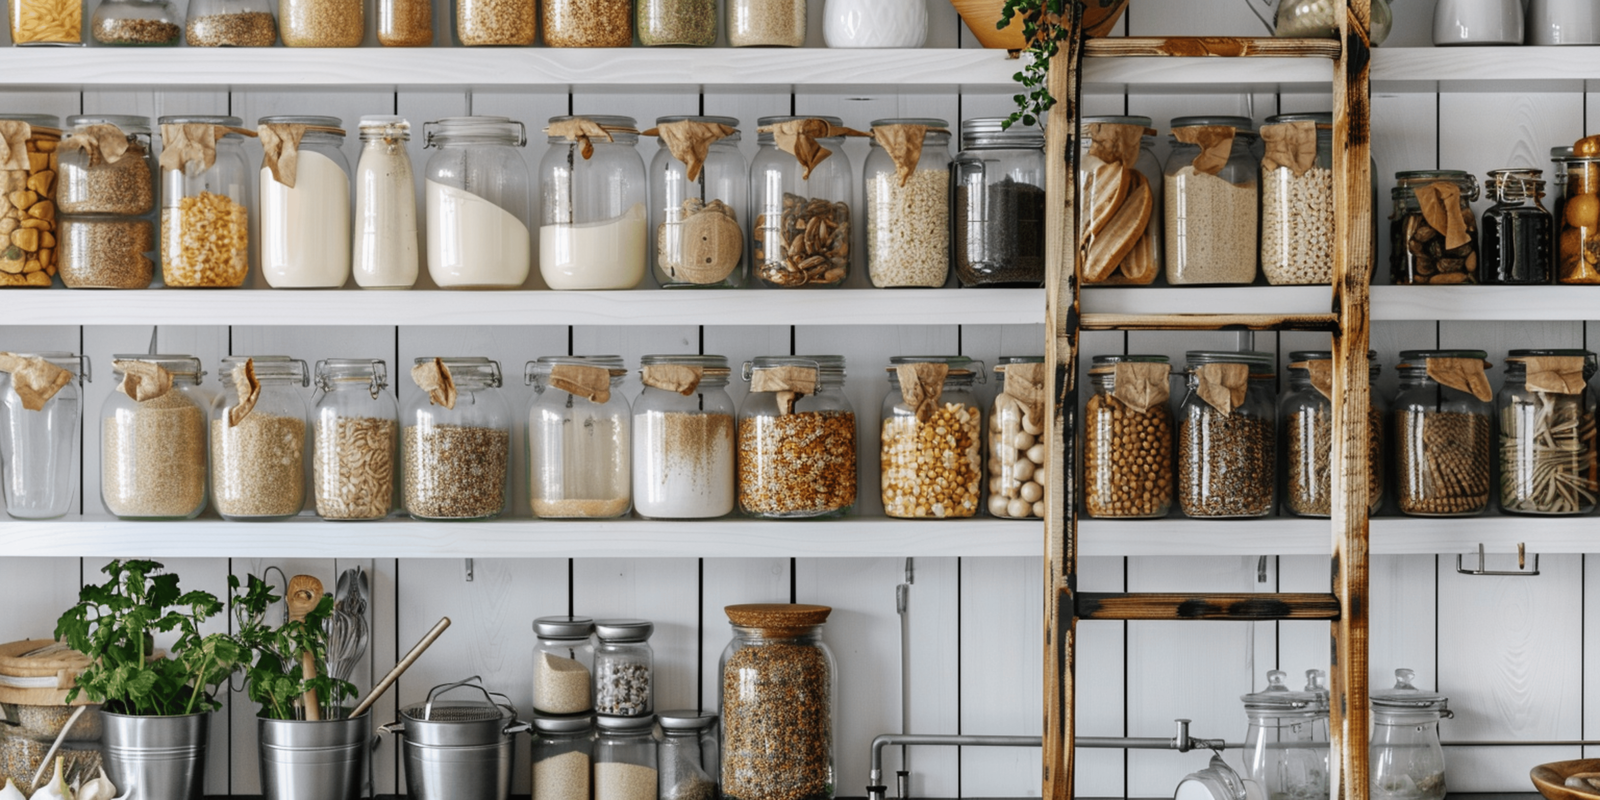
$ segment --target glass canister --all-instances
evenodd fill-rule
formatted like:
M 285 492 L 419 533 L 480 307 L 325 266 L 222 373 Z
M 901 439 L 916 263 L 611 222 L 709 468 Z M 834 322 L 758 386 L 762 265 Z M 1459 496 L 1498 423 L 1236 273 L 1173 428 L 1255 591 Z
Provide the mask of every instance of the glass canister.
M 831 48 L 921 48 L 926 41 L 928 28 L 928 7 L 922 0 L 825 0 L 823 27 L 824 43 Z
M 1331 2 L 1306 2 L 1302 0 L 1280 0 L 1275 17 L 1274 35 L 1278 37 L 1301 38 L 1339 38 L 1339 19 L 1336 15 L 1338 7 Z M 1381 44 L 1392 30 L 1393 16 L 1388 0 L 1372 0 L 1370 7 L 1370 42 L 1373 47 Z
M 504 117 L 476 116 L 444 119 L 424 125 L 425 146 L 438 148 L 426 165 L 427 263 L 431 279 L 442 288 L 517 288 L 527 279 L 530 267 L 531 241 L 528 227 L 532 206 L 527 167 L 516 149 L 527 145 L 524 125 Z
M 1302 691 L 1291 691 L 1285 684 L 1286 673 L 1273 669 L 1267 673 L 1267 689 L 1241 696 L 1249 723 L 1244 751 L 1242 780 L 1253 783 L 1263 791 L 1263 797 L 1281 800 L 1319 800 L 1330 795 L 1329 749 L 1329 695 L 1320 670 L 1307 670 L 1307 687 Z
M 533 627 L 536 637 L 534 656 L 533 706 L 540 718 L 550 715 L 567 715 L 592 711 L 591 670 L 594 663 L 594 646 L 591 639 L 594 626 L 592 618 L 566 615 L 541 617 L 534 620 Z
M 1270 116 L 1259 132 L 1265 148 L 1261 161 L 1262 190 L 1260 258 L 1263 272 L 1270 285 L 1328 284 L 1332 281 L 1335 233 L 1334 192 L 1332 165 L 1332 113 L 1295 113 Z
M 249 199 L 250 175 L 242 146 L 245 136 L 257 135 L 241 128 L 237 116 L 165 116 L 160 118 L 163 149 L 161 160 L 161 233 L 163 281 L 170 288 L 238 287 L 244 283 L 249 270 Z
M 1095 116 L 1082 119 L 1079 185 L 1087 215 L 1082 222 L 1080 239 L 1085 258 L 1081 275 L 1085 284 L 1124 285 L 1146 285 L 1154 281 L 1162 268 L 1162 207 L 1165 179 L 1153 153 L 1154 133 L 1149 116 Z M 1039 208 L 1039 218 L 1043 220 L 1045 196 L 1041 189 L 1033 200 Z M 1039 235 L 1041 254 L 1043 236 Z
M 260 118 L 258 130 L 265 154 L 259 176 L 260 267 L 268 284 L 274 288 L 340 288 L 349 277 L 352 253 L 350 218 L 351 196 L 349 164 L 340 149 L 346 136 L 339 118 L 320 116 L 273 116 Z
M 1186 354 L 1188 391 L 1178 413 L 1178 479 L 1180 508 L 1189 517 L 1230 518 L 1262 517 L 1272 514 L 1275 498 L 1275 355 L 1250 351 L 1242 352 L 1190 351 Z
M 377 19 L 377 37 L 380 44 L 387 47 L 426 47 L 433 43 L 433 11 L 432 0 L 379 0 L 376 7 Z M 532 24 L 531 7 L 526 18 L 528 24 Z
M 1287 392 L 1280 399 L 1278 413 L 1286 457 L 1284 477 L 1284 509 L 1294 516 L 1329 518 L 1333 501 L 1331 477 L 1334 469 L 1332 458 L 1332 354 L 1328 351 L 1295 351 L 1290 354 Z M 1376 513 L 1382 504 L 1384 481 L 1384 433 L 1387 405 L 1375 390 L 1381 367 L 1376 360 L 1376 351 L 1368 351 L 1370 401 L 1367 442 L 1369 464 L 1368 487 L 1369 513 Z
M 206 506 L 208 481 L 207 432 L 208 398 L 199 387 L 204 375 L 199 359 L 186 355 L 117 355 L 113 357 L 113 375 L 118 381 L 117 389 L 108 395 L 101 409 L 101 496 L 107 511 L 121 519 L 194 519 Z
M 590 800 L 592 761 L 595 743 L 594 718 L 590 713 L 574 716 L 557 716 L 535 715 L 533 719 L 532 754 L 532 796 L 544 800 Z
M 595 621 L 594 674 L 594 709 L 603 719 L 612 716 L 653 718 L 653 650 L 648 641 L 653 631 L 653 623 L 639 619 L 614 619 Z
M 1483 255 L 1480 282 L 1486 284 L 1527 285 L 1548 284 L 1552 282 L 1552 217 L 1542 204 L 1545 188 L 1541 170 L 1517 168 L 1489 171 L 1487 185 L 1494 203 L 1483 215 L 1482 244 Z
M 593 800 L 656 800 L 658 787 L 657 753 L 653 731 L 654 715 L 639 717 L 598 715 L 596 719 L 597 734 L 594 743 Z
M 512 0 L 508 2 L 494 2 L 490 0 L 455 0 L 455 14 L 456 36 L 459 43 L 466 46 L 527 46 L 533 44 L 537 31 L 535 0 Z
M 1472 516 L 1482 512 L 1488 505 L 1491 481 L 1491 402 L 1493 398 L 1484 370 L 1486 353 L 1480 350 L 1404 350 L 1397 368 L 1401 388 L 1392 405 L 1394 418 L 1393 431 L 1399 509 L 1402 513 L 1420 516 Z
M 1373 728 L 1369 750 L 1370 796 L 1376 800 L 1442 800 L 1447 795 L 1444 756 L 1438 730 L 1439 720 L 1453 717 L 1446 696 L 1421 690 L 1414 686 L 1415 674 L 1411 669 L 1397 669 L 1395 688 L 1371 692 Z
M 544 44 L 549 47 L 614 48 L 631 46 L 633 41 L 633 0 L 541 0 L 541 15 L 544 22 Z
M 270 0 L 193 0 L 188 7 L 185 40 L 189 47 L 271 47 L 277 42 L 277 25 Z
M 717 37 L 717 0 L 637 0 L 635 10 L 639 41 L 646 46 L 687 46 L 708 47 L 715 44 Z
M 1044 282 L 1044 138 L 1041 129 L 1017 124 L 1005 130 L 1003 117 L 966 119 L 961 126 L 961 151 L 953 161 L 952 247 L 956 274 L 963 287 L 988 286 L 1038 287 Z M 1151 156 L 1154 174 L 1160 173 Z
M 740 287 L 746 280 L 746 243 L 744 228 L 748 214 L 749 177 L 747 163 L 737 147 L 740 141 L 739 120 L 730 117 L 674 116 L 658 118 L 657 126 L 642 135 L 660 136 L 660 147 L 650 166 L 650 230 L 654 232 L 651 260 L 657 282 L 664 288 L 693 287 Z
M 1458 170 L 1427 170 L 1396 173 L 1397 185 L 1392 189 L 1393 211 L 1391 218 L 1391 274 L 1394 285 L 1476 283 L 1478 269 L 1477 224 L 1469 203 L 1479 197 L 1479 188 L 1474 176 Z
M 318 516 L 331 520 L 379 520 L 389 515 L 395 495 L 398 440 L 397 406 L 393 394 L 389 392 L 386 364 L 382 359 L 326 359 L 316 363 L 316 384 L 321 395 L 313 407 L 314 435 L 312 466 L 314 495 Z
M 477 357 L 437 358 L 417 358 L 411 373 L 413 391 L 402 412 L 402 503 L 412 518 L 443 520 L 492 519 L 504 512 L 509 482 L 510 446 L 512 412 L 500 392 L 502 377 L 499 362 Z
M 1596 372 L 1596 354 L 1582 349 L 1511 350 L 1506 359 L 1504 383 L 1497 398 L 1499 450 L 1500 506 L 1506 512 L 1545 515 L 1584 515 L 1594 510 L 1596 493 L 1600 488 L 1600 475 L 1597 471 L 1596 396 L 1587 384 Z
M 757 274 L 768 287 L 840 286 L 850 274 L 851 222 L 850 205 L 853 177 L 848 155 L 842 151 L 843 137 L 866 135 L 844 127 L 838 118 L 778 116 L 758 119 L 759 149 L 751 168 L 753 263 Z M 758 8 L 780 5 L 786 0 L 756 0 Z
M 91 379 L 89 357 L 62 352 L 0 353 L 0 482 L 3 486 L 5 511 L 15 519 L 52 519 L 65 515 L 71 508 L 79 473 L 83 403 L 82 382 Z
M 726 357 L 710 355 L 645 355 L 641 362 L 641 377 L 644 388 L 633 408 L 633 492 L 635 508 L 641 516 L 654 519 L 705 519 L 725 516 L 733 511 L 735 500 L 735 406 L 725 389 L 730 373 Z
M 857 490 L 856 415 L 843 389 L 846 372 L 843 356 L 763 356 L 744 364 L 743 377 L 751 386 L 739 413 L 737 476 L 739 507 L 745 515 L 776 519 L 834 517 L 846 515 L 855 506 Z
M 658 742 L 659 800 L 716 800 L 720 762 L 717 756 L 716 715 L 690 710 L 661 711 L 656 717 L 663 736 Z
M 1172 504 L 1175 481 L 1173 462 L 1173 418 L 1170 406 L 1170 365 L 1167 356 L 1155 355 L 1094 355 L 1088 379 L 1094 390 L 1086 405 L 1083 462 L 1085 510 L 1093 518 L 1165 518 Z
M 826 606 L 795 604 L 751 604 L 725 607 L 734 633 L 719 662 L 722 723 L 721 790 L 726 800 L 832 800 L 837 782 L 834 773 L 834 703 L 837 675 L 833 655 L 822 639 L 822 629 L 832 609 Z
M 0 215 L 0 287 L 24 287 L 49 288 L 58 269 L 56 191 L 61 133 L 59 118 L 52 115 L 0 113 L 0 136 L 8 142 L 23 139 L 22 148 L 9 147 L 7 157 L 0 161 L 0 186 L 7 187 L 5 213 Z
M 988 509 L 992 516 L 1009 519 L 1035 519 L 1043 517 L 1048 455 L 1047 448 L 1043 441 L 1045 364 L 1043 356 L 1001 356 L 994 370 L 1000 377 L 1000 388 L 990 409 L 988 430 Z
M 120 288 L 137 289 L 149 287 L 154 275 L 155 234 L 152 213 L 155 208 L 155 164 L 149 117 L 115 115 L 79 116 L 67 117 L 68 136 L 59 149 L 56 200 L 61 219 L 57 240 L 61 279 L 69 288 Z
M 768 46 L 800 47 L 805 44 L 807 28 L 807 0 L 726 0 L 728 42 L 733 47 Z
M 407 289 L 414 285 L 419 273 L 418 236 L 414 175 L 406 144 L 410 138 L 408 120 L 393 116 L 363 116 L 359 123 L 361 151 L 356 172 L 352 267 L 356 283 L 364 289 Z
M 634 118 L 621 116 L 552 117 L 546 130 L 550 146 L 540 166 L 541 188 L 540 272 L 546 283 L 555 290 L 631 289 L 643 281 L 646 266 L 647 184 L 643 162 L 635 146 L 639 135 Z
M 13 45 L 83 45 L 84 0 L 8 0 L 11 40 Z
M 881 486 L 883 506 L 888 517 L 924 519 L 974 517 L 980 512 L 983 486 L 982 441 L 982 410 L 972 391 L 973 382 L 983 383 L 985 364 L 960 356 L 892 356 L 887 372 L 890 386 L 881 408 Z
M 288 47 L 356 47 L 361 45 L 365 30 L 364 3 L 359 0 L 279 0 L 278 17 L 283 44 Z
M 1171 120 L 1172 142 L 1164 173 L 1164 208 L 1166 272 L 1168 284 L 1250 284 L 1256 279 L 1258 255 L 1258 161 L 1252 152 L 1257 136 L 1248 117 L 1182 117 Z
M 210 429 L 212 502 L 224 519 L 258 521 L 290 518 L 304 508 L 306 476 L 307 406 L 296 386 L 309 386 L 310 377 L 306 362 L 282 356 L 226 357 L 219 371 L 223 390 L 212 403 Z
M 1572 152 L 1573 148 L 1552 149 L 1552 159 L 1556 164 L 1558 182 L 1562 190 L 1556 213 L 1560 221 L 1557 258 L 1559 264 L 1558 281 L 1569 284 L 1600 284 L 1600 155 L 1578 156 Z M 1562 158 L 1556 158 L 1556 150 L 1565 150 Z
M 183 17 L 170 0 L 103 0 L 92 16 L 91 33 L 96 42 L 103 45 L 122 46 L 176 46 L 183 32 Z
M 627 370 L 619 356 L 550 356 L 526 363 L 525 382 L 537 391 L 530 404 L 527 422 L 528 473 L 533 514 L 543 518 L 582 518 L 611 519 L 626 515 L 631 507 L 631 414 L 628 402 L 619 390 Z
M 872 144 L 864 169 L 867 227 L 868 275 L 875 287 L 942 287 L 948 279 L 950 260 L 950 212 L 951 183 L 948 122 L 938 118 L 879 119 L 872 123 Z

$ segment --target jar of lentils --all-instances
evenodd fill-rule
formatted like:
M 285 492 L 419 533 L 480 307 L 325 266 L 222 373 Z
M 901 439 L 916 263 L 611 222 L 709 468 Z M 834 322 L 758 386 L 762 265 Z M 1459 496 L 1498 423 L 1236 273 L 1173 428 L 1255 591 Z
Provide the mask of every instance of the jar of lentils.
M 717 36 L 717 0 L 636 0 L 635 12 L 639 41 L 646 46 L 685 46 L 708 47 L 715 44 Z
M 1471 516 L 1481 513 L 1488 505 L 1491 486 L 1491 395 L 1485 371 L 1486 353 L 1480 350 L 1404 350 L 1397 368 L 1401 388 L 1392 405 L 1397 497 L 1401 513 L 1420 516 Z
M 1189 517 L 1226 518 L 1264 517 L 1272 513 L 1275 499 L 1275 374 L 1273 353 L 1191 351 L 1187 352 L 1188 392 L 1178 412 L 1178 479 L 1180 508 Z
M 807 0 L 727 0 L 726 7 L 728 42 L 733 47 L 768 46 L 802 47 L 805 43 L 807 30 Z
M 988 508 L 992 516 L 1009 519 L 1034 519 L 1043 517 L 1048 454 L 1047 447 L 1042 438 L 1045 409 L 1045 365 L 1043 356 L 1001 356 L 994 370 L 1000 377 L 1000 388 L 990 409 L 988 432 Z
M 1271 116 L 1259 131 L 1265 146 L 1260 168 L 1262 173 L 1260 258 L 1263 273 L 1271 285 L 1328 284 L 1332 279 L 1335 230 L 1332 161 L 1332 113 L 1294 113 Z
M 1083 460 L 1085 509 L 1092 518 L 1158 518 L 1166 516 L 1171 506 L 1175 481 L 1173 471 L 1173 419 L 1170 404 L 1170 359 L 1161 355 L 1094 355 L 1088 379 L 1094 390 L 1086 405 Z
M 352 359 L 328 359 L 317 362 L 315 380 L 321 394 L 313 409 L 313 485 L 317 514 L 325 520 L 375 520 L 388 516 L 396 492 L 397 408 L 394 395 L 388 391 L 387 363 L 380 359 Z
M 102 405 L 100 425 L 101 455 L 101 496 L 106 510 L 121 519 L 181 520 L 195 518 L 206 506 L 208 470 L 207 447 L 207 398 L 199 386 L 205 374 L 198 359 L 187 355 L 114 355 L 113 374 L 119 384 Z
M 1333 500 L 1331 476 L 1338 465 L 1332 458 L 1332 354 L 1328 351 L 1296 351 L 1291 353 L 1288 368 L 1288 391 L 1282 396 L 1278 412 L 1286 457 L 1284 477 L 1284 510 L 1297 516 L 1326 518 L 1330 516 Z M 1370 408 L 1368 413 L 1366 443 L 1368 454 L 1368 513 L 1376 513 L 1382 504 L 1384 484 L 1384 433 L 1387 405 L 1376 391 L 1376 383 L 1381 370 L 1374 351 L 1369 351 Z
M 1044 137 L 1040 128 L 1018 124 L 1003 129 L 1004 118 L 977 118 L 961 122 L 961 150 L 952 163 L 954 194 L 952 213 L 952 247 L 955 272 L 963 287 L 980 286 L 1038 287 L 1044 282 Z
M 834 795 L 834 703 L 837 675 L 833 656 L 820 634 L 832 609 L 826 606 L 793 604 L 728 605 L 726 612 L 733 629 L 732 639 L 721 655 L 719 695 L 723 729 L 722 734 L 721 789 L 726 800 L 831 800 Z
M 751 387 L 739 414 L 737 470 L 739 509 L 748 516 L 781 519 L 845 516 L 855 506 L 857 490 L 857 444 L 856 415 L 844 392 L 845 358 L 830 356 L 762 356 L 744 364 L 744 377 Z
M 653 623 L 640 619 L 613 619 L 595 621 L 594 672 L 594 710 L 603 717 L 612 716 L 653 718 L 653 650 L 648 641 L 653 632 Z
M 223 360 L 219 376 L 224 390 L 211 404 L 210 429 L 213 504 L 224 519 L 261 520 L 285 519 L 297 515 L 304 506 L 306 478 L 307 407 L 299 389 L 310 385 L 310 375 L 305 361 L 281 356 L 231 356 Z
M 890 386 L 881 409 L 881 480 L 882 500 L 887 517 L 929 519 L 972 517 L 979 513 L 983 481 L 981 450 L 982 411 L 972 391 L 973 383 L 984 381 L 984 363 L 961 356 L 892 356 L 887 372 Z
M 1596 372 L 1596 353 L 1575 349 L 1512 350 L 1506 359 L 1504 384 L 1497 397 L 1499 444 L 1500 507 L 1505 512 L 1541 515 L 1578 515 L 1592 512 L 1600 482 L 1596 461 L 1596 396 L 1587 384 Z
M 1475 176 L 1457 170 L 1396 172 L 1396 186 L 1392 189 L 1393 211 L 1391 218 L 1391 276 L 1394 284 L 1476 284 L 1478 269 L 1477 224 L 1469 203 L 1480 196 Z M 1429 207 L 1435 210 L 1432 216 L 1425 214 L 1419 195 L 1431 196 Z
M 544 44 L 549 47 L 631 47 L 633 40 L 633 0 L 541 0 L 541 13 L 544 23 Z
M 60 214 L 59 247 L 60 272 L 64 284 L 72 288 L 147 288 L 154 277 L 155 231 L 155 164 L 149 117 L 113 115 L 80 115 L 66 118 L 69 135 L 60 149 L 56 194 Z
M 1162 207 L 1164 183 L 1161 166 L 1152 153 L 1155 139 L 1149 116 L 1094 116 L 1081 119 L 1079 187 L 1090 216 L 1085 222 L 1086 259 L 1082 275 L 1085 284 L 1118 285 L 1147 285 L 1157 279 L 1163 263 L 1162 240 Z M 1043 214 L 1044 195 L 1041 189 L 1036 200 Z
M 501 393 L 502 379 L 499 363 L 485 358 L 427 358 L 417 358 L 411 373 L 413 389 L 402 413 L 402 496 L 405 509 L 414 518 L 444 520 L 492 519 L 505 510 L 509 476 L 512 414 Z

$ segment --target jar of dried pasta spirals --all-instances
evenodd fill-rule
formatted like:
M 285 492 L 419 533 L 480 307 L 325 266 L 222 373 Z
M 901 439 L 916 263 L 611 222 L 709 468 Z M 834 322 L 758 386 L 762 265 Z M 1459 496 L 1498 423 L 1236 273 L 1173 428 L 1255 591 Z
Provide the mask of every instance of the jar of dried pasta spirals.
M 1479 350 L 1404 350 L 1397 368 L 1402 386 L 1392 406 L 1397 496 L 1401 513 L 1422 516 L 1471 516 L 1482 512 L 1488 505 L 1491 485 L 1491 401 L 1493 397 L 1484 371 L 1486 352 Z
M 725 608 L 734 636 L 720 658 L 720 702 L 723 726 L 721 786 L 725 800 L 829 800 L 834 796 L 833 703 L 836 692 L 836 666 L 831 652 L 820 636 L 831 607 L 799 604 L 732 605 Z
M 1161 355 L 1101 355 L 1093 357 L 1089 380 L 1094 390 L 1086 406 L 1084 448 L 1084 504 L 1089 516 L 1100 518 L 1157 518 L 1166 516 L 1171 506 L 1175 482 L 1173 464 L 1173 420 L 1170 405 L 1169 359 Z
M 1331 477 L 1336 465 L 1332 457 L 1332 354 L 1327 351 L 1296 351 L 1291 353 L 1288 371 L 1288 390 L 1280 401 L 1279 416 L 1286 457 L 1283 492 L 1284 510 L 1297 516 L 1329 517 L 1333 501 Z M 1382 502 L 1384 482 L 1383 451 L 1386 405 L 1374 388 L 1370 396 L 1366 441 L 1369 461 L 1368 482 L 1369 513 L 1376 513 Z M 1381 371 L 1374 351 L 1368 351 L 1369 379 L 1374 385 Z
M 1600 479 L 1596 462 L 1596 395 L 1587 384 L 1596 372 L 1596 353 L 1582 349 L 1510 350 L 1505 363 L 1505 379 L 1496 401 L 1499 418 L 1500 506 L 1506 512 L 1543 515 L 1585 515 L 1593 510 Z

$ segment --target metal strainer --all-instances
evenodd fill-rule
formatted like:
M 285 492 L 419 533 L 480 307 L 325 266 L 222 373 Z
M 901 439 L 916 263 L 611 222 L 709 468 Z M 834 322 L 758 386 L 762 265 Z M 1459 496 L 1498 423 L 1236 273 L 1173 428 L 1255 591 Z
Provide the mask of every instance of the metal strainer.
M 401 732 L 413 743 L 426 745 L 453 746 L 491 745 L 500 743 L 502 737 L 524 731 L 528 727 L 516 721 L 517 713 L 509 698 L 502 694 L 489 692 L 482 684 L 479 676 L 467 680 L 433 687 L 424 702 L 405 707 L 399 712 L 403 723 L 399 726 L 385 726 L 392 732 Z M 483 694 L 483 701 L 442 701 L 437 698 L 448 692 L 460 688 L 474 689 Z

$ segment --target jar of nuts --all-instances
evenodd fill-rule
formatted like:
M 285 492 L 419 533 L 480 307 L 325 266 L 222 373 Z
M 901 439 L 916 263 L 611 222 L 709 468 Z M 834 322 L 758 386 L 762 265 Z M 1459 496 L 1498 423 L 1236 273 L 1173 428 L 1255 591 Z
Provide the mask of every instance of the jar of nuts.
M 737 494 L 740 510 L 748 516 L 778 519 L 833 517 L 846 515 L 855 506 L 857 491 L 856 415 L 843 390 L 846 371 L 843 356 L 762 356 L 744 364 L 743 376 L 751 388 L 740 410 L 737 438 Z
M 299 389 L 310 384 L 310 374 L 305 361 L 282 356 L 229 356 L 223 360 L 219 377 L 224 390 L 212 401 L 210 417 L 211 486 L 213 504 L 225 519 L 258 521 L 284 519 L 298 515 L 303 508 L 306 481 L 307 407 Z
M 883 402 L 881 416 L 881 490 L 885 512 L 888 517 L 919 519 L 965 518 L 979 514 L 983 486 L 982 439 L 982 410 L 972 392 L 973 383 L 984 381 L 984 363 L 961 356 L 892 356 L 887 372 L 890 387 Z
M 0 161 L 0 287 L 50 287 L 58 269 L 57 248 L 58 228 L 55 197 L 59 169 L 58 152 L 61 135 L 59 118 L 49 115 L 19 114 L 0 114 L 0 135 L 9 147 L 7 159 Z
M 1085 511 L 1094 518 L 1159 518 L 1167 515 L 1172 503 L 1175 481 L 1173 463 L 1173 419 L 1170 404 L 1170 362 L 1164 355 L 1094 355 L 1089 377 L 1094 392 L 1087 402 L 1084 423 L 1083 462 Z
M 120 519 L 192 520 L 205 508 L 208 470 L 206 409 L 209 401 L 199 386 L 205 374 L 198 359 L 187 355 L 114 355 L 112 372 L 119 385 L 102 403 L 100 419 L 101 499 L 107 511 Z
M 1086 260 L 1083 274 L 1084 284 L 1121 285 L 1149 285 L 1159 276 L 1163 263 L 1162 234 L 1163 172 L 1152 151 L 1155 139 L 1151 118 L 1144 116 L 1092 116 L 1081 119 L 1079 185 L 1088 214 L 1081 229 Z M 1042 210 L 1045 196 L 1041 190 L 1036 200 Z
M 501 392 L 502 378 L 499 362 L 484 358 L 448 358 L 426 357 L 416 359 L 411 372 L 411 389 L 401 414 L 402 496 L 404 508 L 413 518 L 448 520 L 492 519 L 505 510 L 509 478 L 512 413 Z
M 1188 391 L 1178 413 L 1178 479 L 1180 508 L 1189 517 L 1228 518 L 1262 517 L 1272 514 L 1275 497 L 1275 358 L 1272 353 L 1250 352 L 1189 351 L 1186 355 Z
M 650 165 L 650 225 L 647 235 L 655 279 L 663 288 L 735 288 L 743 285 L 747 277 L 745 224 L 748 219 L 749 172 L 747 163 L 739 149 L 739 121 L 731 117 L 701 116 L 673 116 L 657 118 L 656 126 L 641 135 L 659 136 L 660 146 Z
M 1486 353 L 1480 350 L 1404 350 L 1397 368 L 1401 387 L 1392 407 L 1397 499 L 1401 513 L 1420 516 L 1474 516 L 1487 508 L 1491 489 L 1491 392 L 1485 371 Z
M 1555 218 L 1560 221 L 1556 258 L 1559 265 L 1558 281 L 1570 284 L 1600 284 L 1600 156 L 1576 156 L 1572 147 L 1552 149 L 1552 160 L 1556 164 L 1555 179 L 1561 192 L 1555 206 Z
M 237 116 L 161 116 L 163 151 L 160 159 L 162 272 L 166 286 L 187 288 L 238 287 L 244 283 L 249 269 L 249 208 L 252 179 L 243 148 L 244 137 L 256 135 L 242 128 Z
M 868 274 L 874 287 L 943 287 L 950 273 L 950 132 L 946 120 L 929 118 L 880 119 L 872 123 L 872 144 L 864 169 L 867 234 Z
M 1261 164 L 1262 179 L 1260 256 L 1263 274 L 1271 285 L 1328 284 L 1333 276 L 1333 246 L 1335 238 L 1332 157 L 1332 113 L 1294 113 L 1271 116 L 1260 130 L 1264 148 Z
M 398 444 L 397 408 L 393 394 L 388 392 L 387 365 L 382 359 L 325 359 L 316 363 L 316 386 L 321 393 L 312 410 L 313 426 L 312 477 L 317 514 L 325 520 L 369 520 L 385 518 L 393 507 Z
M 1284 511 L 1297 516 L 1329 518 L 1333 501 L 1331 477 L 1336 465 L 1332 458 L 1332 354 L 1328 351 L 1296 351 L 1291 353 L 1288 368 L 1288 390 L 1281 399 L 1278 411 L 1286 460 L 1284 476 Z M 1369 513 L 1376 513 L 1382 504 L 1384 485 L 1383 443 L 1387 405 L 1375 390 L 1381 367 L 1376 360 L 1376 351 L 1368 351 L 1369 379 L 1372 384 L 1366 439 L 1369 460 L 1368 489 Z
M 1393 211 L 1391 218 L 1391 276 L 1394 284 L 1469 284 L 1478 283 L 1477 223 L 1469 204 L 1480 196 L 1475 176 L 1459 170 L 1427 170 L 1396 173 L 1397 185 L 1392 189 Z
M 1497 398 L 1501 510 L 1508 512 L 1541 515 L 1574 515 L 1590 513 L 1594 508 L 1600 477 L 1597 473 L 1596 396 L 1587 384 L 1596 372 L 1596 354 L 1582 349 L 1547 349 L 1543 350 L 1512 350 L 1506 359 L 1505 380 Z
M 844 137 L 866 135 L 844 127 L 838 118 L 777 116 L 758 119 L 759 149 L 751 165 L 752 234 L 755 272 L 765 285 L 780 288 L 841 285 L 850 274 L 852 227 L 850 203 L 854 179 L 849 157 L 843 150 Z
M 68 117 L 69 136 L 60 149 L 57 201 L 61 217 L 58 240 L 62 282 L 70 288 L 147 288 L 153 279 L 156 246 L 153 216 L 155 205 L 155 166 L 150 121 L 147 117 L 112 115 Z
M 962 149 L 953 161 L 952 249 L 956 274 L 963 287 L 980 286 L 1039 287 L 1044 281 L 1044 219 L 1045 211 L 1043 133 L 1038 127 L 1019 124 L 1004 129 L 1005 117 L 965 119 L 961 125 Z
M 1000 390 L 991 407 L 988 429 L 988 509 L 992 516 L 1008 519 L 1037 519 L 1043 517 L 1048 452 L 1043 439 L 1045 366 L 1043 356 L 1001 356 L 994 370 L 1000 377 Z

